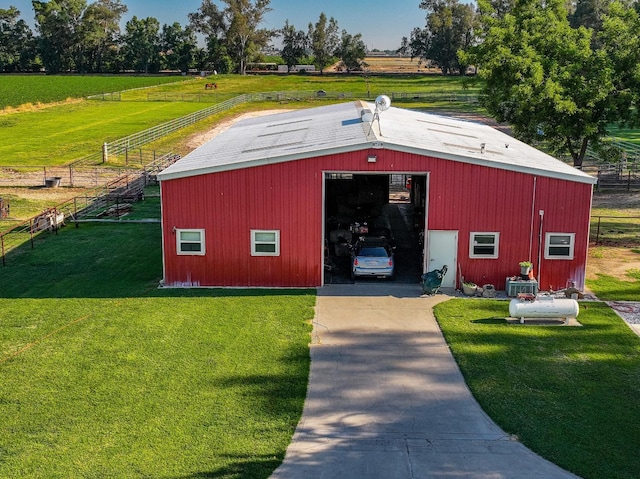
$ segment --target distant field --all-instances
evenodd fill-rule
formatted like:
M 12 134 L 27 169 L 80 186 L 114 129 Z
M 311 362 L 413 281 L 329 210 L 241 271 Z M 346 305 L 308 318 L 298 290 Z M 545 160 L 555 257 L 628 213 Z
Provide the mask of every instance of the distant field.
M 112 141 L 201 109 L 208 105 L 199 103 L 123 102 L 86 102 L 67 104 L 31 112 L 0 115 L 0 165 L 8 166 L 57 165 L 64 164 L 100 151 L 103 143 Z
M 183 82 L 185 78 L 178 76 L 95 76 L 61 75 L 46 76 L 42 75 L 0 75 L 0 110 L 9 107 L 16 107 L 26 104 L 47 103 L 63 101 L 69 98 L 81 98 L 91 95 L 109 92 L 113 92 L 167 83 Z
M 374 97 L 380 94 L 390 95 L 395 92 L 420 92 L 449 93 L 453 92 L 473 94 L 477 93 L 477 87 L 467 88 L 462 77 L 447 77 L 439 75 L 412 74 L 407 75 L 348 73 L 328 73 L 321 75 L 298 74 L 284 75 L 275 74 L 265 75 L 218 75 L 178 84 L 161 85 L 151 90 L 130 91 L 122 94 L 122 100 L 147 100 L 161 97 L 162 93 L 176 93 L 196 95 L 200 97 L 223 98 L 251 92 L 290 91 L 294 90 L 309 91 L 327 90 L 325 91 L 351 93 L 358 98 Z M 216 83 L 217 89 L 205 90 L 206 83 Z

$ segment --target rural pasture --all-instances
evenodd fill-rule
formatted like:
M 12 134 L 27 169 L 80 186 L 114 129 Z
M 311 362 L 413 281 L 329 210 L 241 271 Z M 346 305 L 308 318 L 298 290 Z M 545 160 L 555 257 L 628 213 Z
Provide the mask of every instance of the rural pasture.
M 159 224 L 121 224 L 84 224 L 36 239 L 35 248 L 21 247 L 0 270 L 0 413 L 6 420 L 0 422 L 0 477 L 124 477 L 200 477 L 265 479 L 280 462 L 302 411 L 308 375 L 310 321 L 313 316 L 314 291 L 192 290 L 157 289 L 162 273 Z M 587 479 L 640 477 L 634 442 L 640 432 L 640 416 L 635 405 L 640 385 L 640 357 L 638 339 L 603 303 L 586 304 L 580 314 L 584 326 L 578 334 L 567 328 L 510 328 L 496 322 L 502 310 L 498 301 L 456 300 L 441 306 L 437 316 L 468 382 L 484 407 L 515 436 Z M 149 101 L 155 94 L 202 94 L 205 80 L 196 80 L 123 93 L 117 102 L 86 101 L 0 115 L 0 157 L 9 164 L 8 154 L 30 165 L 61 164 L 94 151 L 108 138 L 124 136 L 205 106 L 191 101 Z M 332 90 L 376 93 L 433 91 L 463 96 L 469 92 L 458 78 L 412 75 L 365 78 L 361 75 L 215 77 L 220 88 L 211 95 L 238 94 L 249 91 Z M 640 236 L 612 225 L 609 243 L 592 249 L 589 286 L 617 299 L 640 297 Z M 293 99 L 286 102 L 247 104 L 170 136 L 149 147 L 189 150 L 189 139 L 250 109 L 299 108 L 313 104 Z M 77 194 L 70 189 L 15 188 L 0 190 L 0 196 L 10 195 L 20 215 L 44 208 L 56 195 Z M 625 216 L 625 229 L 640 215 L 640 195 L 595 195 L 594 213 Z M 460 101 L 419 99 L 410 95 L 396 106 L 478 112 L 478 105 Z M 153 189 L 144 201 L 134 206 L 134 218 L 159 219 L 158 191 Z M 37 141 L 38 129 L 49 133 L 49 140 Z M 521 407 L 529 399 L 534 407 Z
M 35 75 L 0 75 L 0 115 L 5 108 L 11 110 L 22 106 L 26 110 L 38 104 L 46 104 L 64 101 L 71 98 L 81 98 L 107 92 L 114 92 L 168 83 L 183 82 L 183 78 L 179 76 L 133 76 L 117 75 L 99 76 L 59 75 L 55 76 Z

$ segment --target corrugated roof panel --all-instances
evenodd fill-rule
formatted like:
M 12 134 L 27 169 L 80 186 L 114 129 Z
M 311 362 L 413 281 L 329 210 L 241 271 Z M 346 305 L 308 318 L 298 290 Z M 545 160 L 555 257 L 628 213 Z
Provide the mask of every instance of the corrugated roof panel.
M 373 124 L 360 122 L 362 108 L 374 111 L 376 106 L 365 102 L 351 102 L 248 119 L 240 122 L 192 152 L 159 174 L 161 180 L 306 158 L 334 153 L 379 147 L 492 167 L 525 172 L 593 184 L 597 181 L 588 175 L 522 142 L 486 125 L 438 115 L 392 107 L 378 114 Z

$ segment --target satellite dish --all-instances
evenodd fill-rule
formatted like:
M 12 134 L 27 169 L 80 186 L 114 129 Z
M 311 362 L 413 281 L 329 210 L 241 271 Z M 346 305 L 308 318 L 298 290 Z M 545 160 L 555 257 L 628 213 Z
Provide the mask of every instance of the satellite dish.
M 378 111 L 384 111 L 388 109 L 391 105 L 391 101 L 389 97 L 386 95 L 380 95 L 376 98 L 375 103 L 377 112 Z

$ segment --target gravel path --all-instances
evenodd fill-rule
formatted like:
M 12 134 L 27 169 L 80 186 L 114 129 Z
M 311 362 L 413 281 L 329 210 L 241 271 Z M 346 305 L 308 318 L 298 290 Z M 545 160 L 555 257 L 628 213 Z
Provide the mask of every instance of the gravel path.
M 610 306 L 623 320 L 629 324 L 640 325 L 640 302 L 626 301 L 607 301 L 606 304 Z

